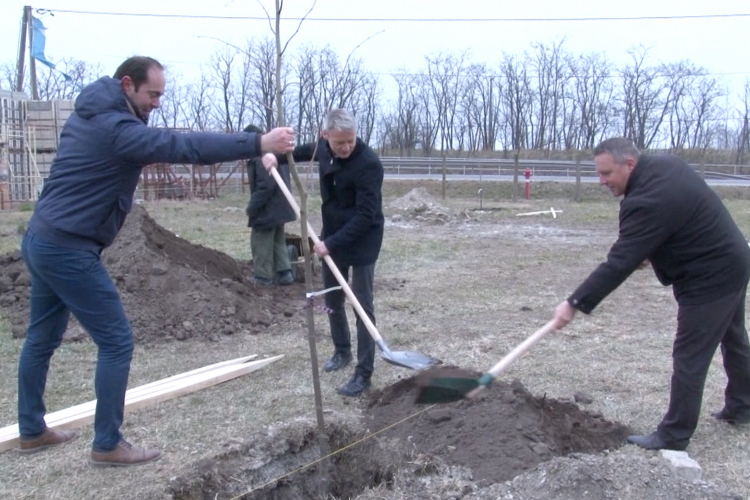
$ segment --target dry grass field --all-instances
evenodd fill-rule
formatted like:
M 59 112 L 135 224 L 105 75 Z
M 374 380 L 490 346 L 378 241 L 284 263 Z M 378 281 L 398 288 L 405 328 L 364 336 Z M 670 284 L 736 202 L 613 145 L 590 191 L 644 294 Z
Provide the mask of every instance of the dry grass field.
M 387 224 L 384 245 L 376 271 L 376 312 L 379 330 L 393 349 L 421 351 L 456 366 L 484 371 L 551 318 L 554 307 L 601 261 L 617 234 L 617 202 L 595 185 L 586 187 L 582 202 L 572 202 L 568 186 L 538 185 L 533 200 L 510 202 L 508 186 L 483 185 L 483 211 L 478 211 L 477 183 L 452 183 L 443 201 L 438 182 L 388 182 L 383 193 Z M 171 480 L 199 461 L 219 454 L 232 443 L 248 439 L 272 423 L 315 417 L 305 324 L 278 321 L 260 335 L 223 337 L 219 342 L 173 341 L 137 346 L 131 371 L 131 387 L 244 354 L 285 355 L 282 360 L 240 379 L 127 415 L 123 431 L 131 442 L 161 448 L 166 455 L 154 464 L 128 469 L 93 469 L 87 463 L 93 428 L 83 427 L 79 440 L 61 449 L 23 457 L 14 452 L 0 453 L 0 499 L 171 498 L 165 491 Z M 671 294 L 648 269 L 638 271 L 589 316 L 580 315 L 563 333 L 548 335 L 502 377 L 519 379 L 534 394 L 565 400 L 581 390 L 595 400 L 585 408 L 644 432 L 652 431 L 666 409 L 676 308 Z M 704 477 L 750 499 L 750 430 L 715 423 L 708 411 L 721 408 L 725 381 L 720 356 L 716 356 L 708 376 L 700 425 L 688 450 L 704 469 Z M 249 233 L 244 215 L 245 195 L 237 194 L 210 201 L 150 202 L 143 204 L 159 224 L 189 241 L 220 250 L 239 260 L 249 260 Z M 92 399 L 95 349 L 90 341 L 63 344 L 53 358 L 47 390 L 47 408 L 51 412 Z M 0 321 L 0 427 L 16 423 L 16 364 L 23 340 L 12 339 L 8 322 Z M 414 217 L 389 207 L 417 185 L 425 187 L 448 215 L 438 220 L 427 214 Z M 351 373 L 320 374 L 326 414 L 357 416 L 362 409 L 356 400 L 343 399 L 334 392 Z M 0 253 L 17 250 L 30 211 L 0 212 Z M 743 232 L 750 237 L 750 203 L 741 189 L 720 192 Z M 378 359 L 373 380 L 374 388 L 383 388 L 410 374 Z M 325 360 L 331 353 L 326 317 L 315 314 L 319 356 Z M 309 210 L 313 227 L 320 228 L 319 199 L 312 196 Z M 518 212 L 550 209 L 563 210 L 556 219 L 548 215 L 517 217 Z M 292 223 L 286 230 L 299 232 Z

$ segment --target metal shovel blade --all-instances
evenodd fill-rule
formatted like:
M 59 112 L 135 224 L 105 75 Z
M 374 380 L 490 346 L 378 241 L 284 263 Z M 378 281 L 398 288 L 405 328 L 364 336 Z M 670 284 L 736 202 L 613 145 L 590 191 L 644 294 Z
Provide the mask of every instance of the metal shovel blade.
M 441 364 L 441 361 L 418 352 L 410 351 L 392 351 L 384 349 L 382 351 L 382 357 L 385 361 L 400 367 L 416 370 L 421 370 L 433 366 Z

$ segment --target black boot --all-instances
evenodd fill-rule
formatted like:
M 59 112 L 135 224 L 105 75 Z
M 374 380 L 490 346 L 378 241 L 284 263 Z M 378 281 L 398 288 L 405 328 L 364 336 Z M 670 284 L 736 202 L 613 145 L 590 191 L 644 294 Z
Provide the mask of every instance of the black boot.
M 336 352 L 332 358 L 327 362 L 325 364 L 323 368 L 325 372 L 336 371 L 344 367 L 350 363 L 352 359 L 351 353 L 342 353 Z
M 745 425 L 750 423 L 750 415 L 746 416 L 741 416 L 733 415 L 725 408 L 719 411 L 713 412 L 712 411 L 711 415 L 718 420 L 734 425 Z
M 291 270 L 284 270 L 286 271 L 281 271 L 277 273 L 277 284 L 283 286 L 289 285 L 293 284 L 295 280 Z
M 360 395 L 366 390 L 370 388 L 371 384 L 370 379 L 365 377 L 362 375 L 356 373 L 348 383 L 337 389 L 337 392 L 342 395 L 352 397 Z
M 658 436 L 657 432 L 647 435 L 632 435 L 627 437 L 627 442 L 649 450 L 659 450 L 664 449 L 682 451 L 686 450 L 687 444 L 681 445 L 672 443 L 668 443 Z

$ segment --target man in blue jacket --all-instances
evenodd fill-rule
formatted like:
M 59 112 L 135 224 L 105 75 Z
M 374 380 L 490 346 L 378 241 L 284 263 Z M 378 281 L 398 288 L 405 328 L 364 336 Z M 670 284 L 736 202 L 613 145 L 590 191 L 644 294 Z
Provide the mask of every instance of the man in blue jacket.
M 318 142 L 297 146 L 292 153 L 295 161 L 318 161 L 323 229 L 320 242 L 313 248 L 320 257 L 329 255 L 346 280 L 352 274 L 352 291 L 371 320 L 375 323 L 373 296 L 374 269 L 381 249 L 384 232 L 384 216 L 382 210 L 382 189 L 384 171 L 378 155 L 358 137 L 355 117 L 345 109 L 333 109 L 326 116 L 322 137 Z M 338 289 L 325 295 L 326 305 L 331 311 L 329 317 L 332 339 L 335 347 L 334 356 L 323 366 L 326 372 L 342 369 L 352 360 L 350 333 L 345 308 L 345 293 Z M 357 396 L 370 388 L 374 365 L 375 343 L 361 319 L 357 317 L 357 363 L 353 377 L 337 391 L 344 396 Z M 328 267 L 323 265 L 323 279 L 325 288 L 337 286 L 338 282 Z M 264 166 L 269 169 L 286 159 L 266 154 L 263 158 Z
M 76 433 L 47 429 L 44 418 L 46 410 L 43 398 L 50 358 L 61 343 L 71 311 L 97 344 L 95 435 L 90 460 L 92 464 L 125 466 L 145 463 L 160 458 L 161 451 L 135 447 L 123 439 L 120 429 L 123 420 L 125 395 L 134 344 L 133 335 L 116 287 L 100 259 L 100 252 L 112 243 L 131 208 L 142 167 L 154 163 L 210 164 L 253 157 L 266 152 L 283 153 L 293 149 L 294 135 L 290 128 L 277 128 L 264 135 L 245 133 L 228 134 L 178 133 L 146 126 L 149 113 L 158 107 L 165 88 L 164 67 L 150 57 L 135 56 L 128 59 L 118 68 L 113 78 L 103 77 L 83 89 L 75 103 L 75 111 L 63 128 L 58 151 L 22 243 L 22 254 L 31 276 L 30 319 L 26 339 L 19 358 L 18 409 L 21 452 L 34 452 L 72 440 Z
M 613 138 L 601 143 L 594 151 L 596 168 L 601 183 L 607 186 L 615 196 L 624 196 L 620 206 L 619 237 L 610 250 L 605 262 L 598 266 L 567 300 L 558 305 L 554 313 L 555 328 L 561 328 L 571 322 L 577 310 L 588 314 L 647 259 L 662 284 L 671 285 L 678 305 L 677 328 L 672 354 L 673 364 L 670 399 L 666 414 L 654 433 L 629 436 L 627 441 L 643 448 L 685 450 L 698 424 L 706 375 L 716 348 L 721 347 L 727 379 L 724 409 L 712 413 L 716 419 L 732 424 L 750 423 L 750 346 L 745 325 L 745 299 L 750 270 L 750 247 L 721 200 L 696 172 L 680 159 L 670 155 L 642 156 L 629 139 Z

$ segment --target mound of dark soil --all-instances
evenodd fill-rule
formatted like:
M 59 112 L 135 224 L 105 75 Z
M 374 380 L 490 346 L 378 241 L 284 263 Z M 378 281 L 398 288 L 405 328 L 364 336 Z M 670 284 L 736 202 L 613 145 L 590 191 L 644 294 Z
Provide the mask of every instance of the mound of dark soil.
M 252 280 L 252 265 L 238 261 L 223 253 L 182 239 L 158 225 L 141 206 L 136 204 L 113 245 L 103 252 L 102 258 L 117 286 L 137 340 L 148 341 L 173 338 L 180 340 L 191 338 L 217 340 L 223 335 L 259 333 L 278 323 L 295 319 L 304 309 L 304 284 L 298 283 L 285 287 L 256 285 Z M 29 275 L 18 251 L 0 257 L 0 306 L 9 314 L 14 337 L 24 337 L 28 315 Z M 75 337 L 83 332 L 72 320 L 67 331 Z
M 419 388 L 431 372 L 425 372 L 371 394 L 366 414 L 369 428 L 374 431 L 385 428 L 421 410 L 419 414 L 382 433 L 385 438 L 396 438 L 406 444 L 417 453 L 439 457 L 444 463 L 464 466 L 472 469 L 474 482 L 488 484 L 506 481 L 555 457 L 575 453 L 596 453 L 621 447 L 630 431 L 626 426 L 603 419 L 601 415 L 583 411 L 576 404 L 532 396 L 520 382 L 507 383 L 498 382 L 475 398 L 447 404 L 418 406 L 415 401 Z

